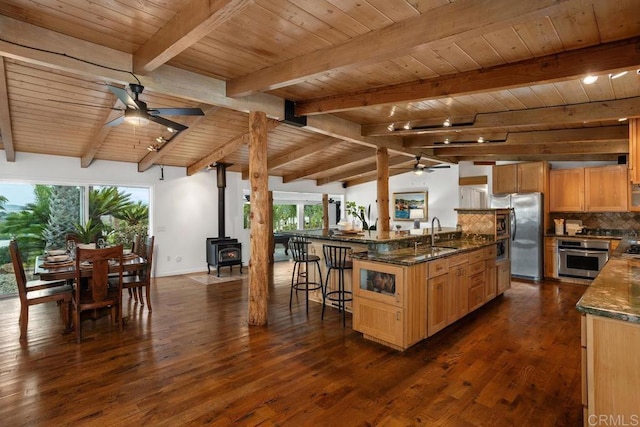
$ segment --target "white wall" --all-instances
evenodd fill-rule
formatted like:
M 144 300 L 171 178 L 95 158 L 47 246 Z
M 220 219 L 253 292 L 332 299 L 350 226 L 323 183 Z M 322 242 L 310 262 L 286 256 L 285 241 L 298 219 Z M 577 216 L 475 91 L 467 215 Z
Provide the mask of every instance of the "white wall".
M 391 218 L 391 228 L 398 224 L 404 229 L 413 228 L 413 221 L 393 221 L 392 193 L 397 192 L 428 192 L 428 220 L 421 223 L 421 228 L 430 227 L 431 221 L 434 216 L 438 217 L 442 226 L 455 227 L 457 220 L 457 215 L 454 209 L 458 207 L 458 165 L 453 165 L 448 169 L 437 169 L 432 172 L 417 176 L 410 172 L 390 177 L 389 182 L 389 199 L 390 205 L 389 210 Z M 378 214 L 376 200 L 377 196 L 376 181 L 347 188 L 346 195 L 346 201 L 355 201 L 357 205 L 362 205 L 366 208 L 371 204 L 371 219 L 378 218 Z

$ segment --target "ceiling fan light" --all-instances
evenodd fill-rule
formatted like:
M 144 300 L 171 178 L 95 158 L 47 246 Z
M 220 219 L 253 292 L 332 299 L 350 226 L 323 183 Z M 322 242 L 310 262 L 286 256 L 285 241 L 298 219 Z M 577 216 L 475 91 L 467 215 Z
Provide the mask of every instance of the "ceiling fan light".
M 148 124 L 149 122 L 145 115 L 143 111 L 127 108 L 125 111 L 124 121 L 131 124 L 136 125 L 142 126 Z
M 598 80 L 598 76 L 591 75 L 587 75 L 587 76 L 583 78 L 582 82 L 587 85 L 593 84 L 594 83 Z
M 419 176 L 423 174 L 424 172 L 425 171 L 421 168 L 417 167 L 413 170 L 414 175 Z

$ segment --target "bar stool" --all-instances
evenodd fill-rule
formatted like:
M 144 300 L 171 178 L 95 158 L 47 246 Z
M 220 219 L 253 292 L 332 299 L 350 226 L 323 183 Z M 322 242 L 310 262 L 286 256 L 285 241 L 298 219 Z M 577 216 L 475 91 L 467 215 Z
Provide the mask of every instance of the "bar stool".
M 308 254 L 308 246 L 310 242 L 304 238 L 296 237 L 289 238 L 289 249 L 291 250 L 294 263 L 291 282 L 290 299 L 290 311 L 292 306 L 293 291 L 295 290 L 297 295 L 297 290 L 305 291 L 306 309 L 308 314 L 309 302 L 309 291 L 320 289 L 322 290 L 323 283 L 320 265 L 320 257 L 316 255 L 312 255 Z M 319 281 L 310 281 L 309 272 L 309 264 L 315 264 L 318 272 Z M 304 270 L 300 269 L 304 263 Z
M 323 306 L 321 319 L 323 319 L 326 300 L 338 302 L 338 308 L 343 314 L 343 326 L 346 326 L 346 314 L 345 303 L 352 300 L 352 292 L 344 290 L 344 274 L 346 270 L 352 270 L 353 266 L 352 261 L 346 259 L 350 251 L 350 247 L 327 245 L 323 245 L 323 252 L 327 269 L 327 273 L 323 296 Z M 338 290 L 329 291 L 328 287 L 331 270 L 336 270 L 338 273 Z

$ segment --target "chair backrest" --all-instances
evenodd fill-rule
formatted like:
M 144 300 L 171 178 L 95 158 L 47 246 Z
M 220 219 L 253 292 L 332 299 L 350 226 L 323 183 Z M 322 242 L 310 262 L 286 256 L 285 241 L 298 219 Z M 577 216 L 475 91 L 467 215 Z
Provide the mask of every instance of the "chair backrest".
M 350 253 L 351 249 L 350 247 L 343 246 L 327 245 L 323 245 L 323 254 L 325 259 L 325 263 L 328 268 L 341 268 L 350 267 L 347 264 L 347 259 Z
M 27 292 L 26 285 L 27 281 L 21 256 L 18 246 L 17 240 L 11 240 L 9 244 L 9 248 L 18 289 L 19 296 L 21 300 L 26 300 L 27 296 Z
M 307 248 L 310 242 L 306 239 L 301 237 L 291 237 L 289 240 L 289 248 L 292 252 L 292 257 L 294 261 L 304 261 L 306 257 L 307 253 Z
M 151 276 L 152 266 L 154 247 L 154 236 L 150 236 L 144 239 L 140 239 L 138 244 L 139 250 L 136 251 L 137 255 L 146 259 L 145 267 L 140 271 L 139 276 L 140 280 L 145 282 L 149 281 Z
M 80 300 L 81 293 L 85 297 L 84 299 L 90 298 L 92 302 L 99 302 L 107 299 L 109 287 L 109 274 L 110 262 L 118 262 L 119 289 L 122 290 L 122 279 L 123 267 L 122 263 L 123 245 L 116 246 L 100 249 L 88 249 L 76 248 L 76 294 L 77 300 Z M 87 263 L 91 263 L 92 274 L 88 281 L 88 287 L 86 291 L 82 289 L 81 282 L 82 270 L 86 267 Z

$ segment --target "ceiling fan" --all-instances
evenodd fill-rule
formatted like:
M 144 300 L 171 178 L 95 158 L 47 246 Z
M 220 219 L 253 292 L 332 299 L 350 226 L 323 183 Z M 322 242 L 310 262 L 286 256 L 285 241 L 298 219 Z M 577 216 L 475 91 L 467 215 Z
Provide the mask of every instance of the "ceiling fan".
M 409 168 L 391 168 L 394 169 L 403 169 L 407 171 L 412 171 L 416 175 L 421 175 L 426 172 L 429 173 L 433 172 L 437 169 L 444 169 L 452 167 L 448 164 L 444 164 L 429 166 L 424 165 L 420 163 L 421 155 L 417 155 L 415 159 L 416 162 L 413 167 Z
M 194 115 L 203 116 L 204 112 L 199 108 L 148 108 L 146 103 L 138 99 L 139 95 L 143 92 L 144 88 L 141 84 L 131 83 L 129 88 L 133 96 L 124 89 L 115 86 L 107 85 L 110 91 L 115 94 L 118 98 L 125 106 L 124 115 L 113 120 L 107 123 L 106 126 L 116 126 L 124 122 L 128 122 L 136 124 L 144 124 L 148 121 L 152 121 L 168 128 L 175 132 L 179 132 L 187 129 L 188 127 L 179 123 L 160 117 L 160 115 Z

